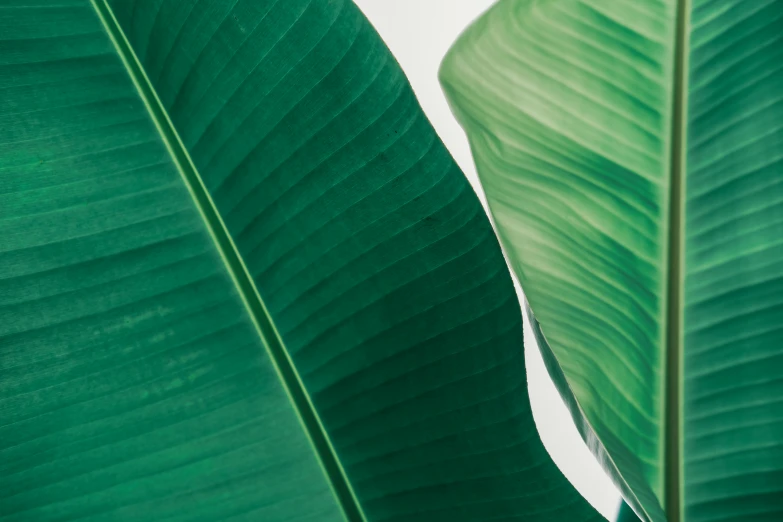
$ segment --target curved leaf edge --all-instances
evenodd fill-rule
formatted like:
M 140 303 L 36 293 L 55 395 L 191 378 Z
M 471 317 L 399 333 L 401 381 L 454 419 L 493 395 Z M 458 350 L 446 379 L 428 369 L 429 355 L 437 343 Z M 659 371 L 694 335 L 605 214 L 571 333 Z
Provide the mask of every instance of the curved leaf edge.
M 525 299 L 524 304 L 525 313 L 530 323 L 532 332 L 534 333 L 536 344 L 546 367 L 547 371 L 559 394 L 567 408 L 580 435 L 601 466 L 621 493 L 628 505 L 642 521 L 648 522 L 653 520 L 644 508 L 642 504 L 619 470 L 614 460 L 609 454 L 584 412 L 567 380 L 558 360 L 553 352 L 529 303 Z
M 667 517 L 656 496 L 646 483 L 634 481 L 633 487 L 621 472 L 613 457 L 609 453 L 606 448 L 608 441 L 599 436 L 576 397 L 528 302 L 525 298 L 524 308 L 549 375 L 563 400 L 581 437 L 601 466 L 621 493 L 626 513 L 632 511 L 644 522 L 665 522 Z M 472 152 L 474 148 L 472 137 L 468 132 L 468 124 L 484 131 L 484 138 L 493 141 L 493 133 L 486 128 L 483 123 L 472 116 L 466 108 L 472 106 L 474 111 L 482 109 L 476 102 L 463 94 L 457 86 L 453 85 L 450 76 L 454 74 L 453 54 L 459 46 L 459 42 L 472 38 L 473 33 L 485 30 L 494 10 L 504 1 L 500 0 L 484 12 L 463 30 L 444 56 L 438 70 L 438 80 L 452 114 L 466 133 Z M 519 269 L 505 252 L 509 240 L 496 225 L 493 213 L 489 213 L 490 219 L 514 279 L 518 280 Z M 643 493 L 652 512 L 644 508 L 637 492 Z M 626 448 L 618 439 L 617 444 L 608 444 L 616 450 Z M 483 188 L 483 182 L 479 173 L 479 181 Z M 615 451 L 615 457 L 623 457 Z M 610 434 L 604 432 L 604 437 Z

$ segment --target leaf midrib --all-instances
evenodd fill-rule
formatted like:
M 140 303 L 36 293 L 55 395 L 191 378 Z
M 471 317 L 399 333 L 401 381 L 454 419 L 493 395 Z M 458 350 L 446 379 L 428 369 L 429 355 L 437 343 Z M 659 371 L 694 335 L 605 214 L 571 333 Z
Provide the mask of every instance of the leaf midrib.
M 664 506 L 668 522 L 681 522 L 683 518 L 683 439 L 682 435 L 683 349 L 682 329 L 683 319 L 684 198 L 687 127 L 689 25 L 690 0 L 679 0 L 677 4 L 675 34 L 673 88 L 673 96 L 670 167 L 669 219 L 668 224 L 665 352 L 664 447 Z
M 257 331 L 258 335 L 268 354 L 310 441 L 336 498 L 347 520 L 351 522 L 363 522 L 365 518 L 360 505 L 308 393 L 299 375 L 265 304 L 217 208 L 189 154 L 114 14 L 106 0 L 91 0 L 92 5 L 123 63 L 185 184 L 196 206 Z

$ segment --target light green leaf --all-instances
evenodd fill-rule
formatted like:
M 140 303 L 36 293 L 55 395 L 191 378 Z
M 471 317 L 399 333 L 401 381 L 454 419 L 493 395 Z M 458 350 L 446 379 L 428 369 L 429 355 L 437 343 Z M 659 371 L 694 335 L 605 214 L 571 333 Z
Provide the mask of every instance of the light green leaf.
M 331 0 L 173 1 L 5 0 L 0 6 L 0 521 L 156 521 L 507 520 L 588 521 L 600 519 L 553 465 L 537 436 L 524 383 L 521 312 L 497 242 L 479 202 L 425 118 L 395 60 L 352 2 Z
M 582 432 L 637 512 L 647 519 L 677 521 L 779 520 L 783 515 L 783 273 L 783 75 L 779 64 L 783 45 L 783 3 L 779 0 L 593 0 L 502 0 L 463 34 L 444 61 L 440 78 L 454 111 L 466 130 L 499 234 L 545 337 L 542 348 L 550 366 L 562 369 L 560 388 Z

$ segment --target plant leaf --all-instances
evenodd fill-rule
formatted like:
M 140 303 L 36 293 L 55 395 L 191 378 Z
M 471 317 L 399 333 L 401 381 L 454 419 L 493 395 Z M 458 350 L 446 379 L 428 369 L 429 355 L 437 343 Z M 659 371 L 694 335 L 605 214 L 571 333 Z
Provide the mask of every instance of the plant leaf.
M 621 502 L 620 506 L 616 520 L 618 522 L 636 522 L 640 519 L 637 516 L 627 503 Z
M 585 521 L 601 519 L 556 469 L 537 437 L 524 384 L 521 313 L 497 241 L 477 199 L 423 115 L 401 71 L 369 23 L 350 1 L 150 1 L 23 0 L 0 5 L 0 453 L 0 521 L 84 520 L 183 521 L 212 520 L 548 520 Z
M 781 1 L 694 0 L 637 2 L 632 0 L 562 1 L 501 0 L 459 39 L 443 62 L 440 78 L 456 114 L 466 130 L 499 234 L 547 341 L 542 348 L 564 373 L 560 388 L 587 440 L 598 439 L 592 446 L 638 514 L 662 521 L 664 505 L 670 522 L 778 519 L 783 511 L 783 408 L 779 375 L 783 364 L 782 292 L 783 252 L 780 248 L 783 199 L 780 153 L 783 148 L 780 55 L 783 9 Z
M 597 436 L 596 431 L 578 401 L 571 386 L 530 307 L 525 301 L 525 308 L 538 347 L 548 372 L 554 384 L 564 401 L 581 436 L 607 473 L 612 478 L 624 497 L 632 500 L 637 506 L 637 511 L 641 512 L 644 519 L 649 518 L 636 495 L 639 490 L 646 495 L 644 499 L 647 504 L 656 505 L 657 500 L 640 480 L 641 473 L 638 467 L 637 457 L 623 450 L 622 444 L 613 437 L 612 433 L 601 430 L 607 445 Z M 631 480 L 625 481 L 621 470 L 633 472 L 627 474 Z M 624 511 L 633 510 L 627 504 L 623 503 Z M 613 449 L 611 454 L 607 451 L 606 445 Z M 657 512 L 656 517 L 664 517 L 663 513 Z

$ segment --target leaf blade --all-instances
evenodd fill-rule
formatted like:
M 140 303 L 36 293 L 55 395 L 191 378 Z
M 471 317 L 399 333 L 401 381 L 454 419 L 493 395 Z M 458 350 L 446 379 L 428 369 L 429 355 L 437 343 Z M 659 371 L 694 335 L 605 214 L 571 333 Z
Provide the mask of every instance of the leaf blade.
M 0 517 L 4 520 L 50 520 L 67 518 L 185 520 L 257 516 L 269 519 L 343 519 L 271 362 L 262 356 L 260 343 L 198 213 L 128 74 L 89 2 L 0 7 L 4 49 L 0 77 L 10 104 L 3 109 L 2 300 L 2 459 Z M 279 480 L 261 491 L 253 491 L 268 469 L 278 469 Z M 294 502 L 296 490 L 310 497 L 311 504 Z
M 666 271 L 661 262 L 666 252 L 665 238 L 669 118 L 667 108 L 673 82 L 667 71 L 672 52 L 664 37 L 673 33 L 674 12 L 671 3 L 591 2 L 532 2 L 511 0 L 498 3 L 461 37 L 444 60 L 440 79 L 456 114 L 468 132 L 474 156 L 500 236 L 529 301 L 583 411 L 644 506 L 635 505 L 654 520 L 664 519 L 658 499 L 662 493 L 662 340 L 666 322 L 661 315 Z
M 475 520 L 480 518 L 598 520 L 597 515 L 557 471 L 537 438 L 525 390 L 519 307 L 499 249 L 479 203 L 424 117 L 395 61 L 351 2 L 113 2 L 118 19 L 219 210 L 320 413 L 370 520 Z M 18 270 L 27 242 L 61 241 L 40 263 L 59 263 L 60 272 L 26 282 L 0 280 L 10 297 L 23 300 L 32 287 L 45 293 L 61 287 L 73 290 L 72 315 L 113 298 L 125 307 L 34 334 L 25 328 L 57 312 L 48 300 L 19 310 L 3 327 L 0 363 L 36 356 L 50 369 L 58 363 L 58 350 L 94 352 L 101 360 L 85 376 L 81 358 L 69 359 L 83 387 L 59 386 L 59 396 L 36 394 L 43 410 L 71 401 L 65 421 L 70 439 L 48 432 L 51 415 L 5 432 L 15 468 L 0 475 L 4 485 L 0 516 L 5 520 L 89 516 L 94 519 L 213 520 L 326 520 L 343 518 L 232 282 L 149 117 L 102 31 L 79 18 L 92 32 L 44 42 L 44 30 L 68 32 L 83 25 L 62 23 L 64 16 L 80 17 L 90 2 L 63 0 L 64 11 L 46 2 L 23 14 L 38 23 L 26 44 L 41 70 L 23 53 L 0 53 L 0 60 L 29 62 L 0 66 L 0 84 L 16 82 L 25 72 L 36 96 L 13 95 L 32 110 L 70 105 L 38 121 L 10 111 L 14 131 L 1 134 L 0 146 L 12 151 L 17 138 L 33 140 L 23 152 L 43 155 L 45 170 L 35 170 L 37 158 L 2 156 L 0 168 L 13 173 L 9 210 L 14 225 L 2 224 L 17 242 L 3 266 Z M 110 380 L 150 397 L 157 382 L 189 382 L 195 383 L 152 412 L 140 406 L 125 415 L 114 415 Z M 44 89 L 45 80 L 98 76 L 107 66 L 113 76 Z M 148 260 L 121 241 L 168 245 Z M 104 252 L 118 255 L 100 271 L 76 262 Z M 111 196 L 122 190 L 134 194 L 133 221 Z M 147 340 L 130 350 L 140 360 L 112 360 L 134 335 Z M 43 215 L 69 206 L 85 206 L 65 222 Z M 106 323 L 122 332 L 93 340 L 91 330 Z M 221 433 L 208 444 L 189 436 L 197 428 Z M 39 449 L 62 458 L 37 467 L 33 455 Z M 78 103 L 98 92 L 112 99 L 85 109 Z M 147 275 L 133 272 L 156 262 L 164 265 L 145 286 Z M 33 412 L 3 395 L 2 411 Z M 190 415 L 186 423 L 164 427 L 166 416 Z M 33 385 L 20 372 L 3 386 Z M 188 290 L 161 297 L 167 286 L 181 283 Z M 60 61 L 78 61 L 86 72 L 78 75 Z M 18 11 L 0 20 L 24 28 Z M 101 278 L 105 285 L 88 293 L 79 289 Z M 192 280 L 204 272 L 213 275 L 210 286 Z M 190 345 L 178 321 L 185 321 L 196 345 Z M 198 414 L 200 408 L 220 411 L 219 419 Z M 175 441 L 204 457 L 190 459 Z M 158 322 L 134 319 L 147 310 Z M 33 384 L 46 387 L 48 374 L 40 374 Z M 168 331 L 185 346 L 166 344 Z M 158 301 L 167 305 L 162 315 L 155 312 Z M 29 198 L 16 189 L 39 190 Z M 161 457 L 152 450 L 171 444 Z M 111 145 L 127 146 L 118 157 Z M 165 353 L 153 353 L 151 338 Z M 121 238 L 108 241 L 122 225 Z M 72 181 L 78 189 L 59 191 Z
M 305 428 L 306 433 L 314 448 L 314 453 L 329 478 L 329 482 L 348 520 L 361 521 L 365 518 L 337 457 L 327 434 L 297 371 L 289 357 L 283 342 L 228 230 L 188 152 L 161 103 L 149 79 L 108 3 L 102 0 L 91 1 L 125 65 L 158 130 L 192 197 L 195 205 L 201 215 L 253 324 L 272 363 Z
M 351 2 L 289 2 L 258 4 L 259 17 L 236 22 L 228 16 L 209 25 L 237 31 L 238 44 L 255 36 L 261 43 L 261 63 L 246 45 L 214 52 L 233 54 L 230 62 L 238 67 L 230 76 L 199 69 L 170 86 L 164 72 L 156 87 L 216 202 L 270 310 L 342 456 L 350 475 L 357 476 L 356 491 L 371 518 L 443 517 L 475 519 L 491 507 L 496 516 L 553 516 L 521 498 L 519 486 L 508 487 L 506 477 L 527 476 L 534 468 L 568 500 L 553 512 L 576 518 L 597 516 L 561 477 L 531 431 L 527 397 L 520 391 L 519 313 L 490 229 L 474 196 L 421 113 L 395 61 Z M 490 454 L 505 454 L 506 465 L 493 470 L 496 457 L 482 464 L 468 455 L 482 446 Z M 489 419 L 474 418 L 489 391 L 500 396 L 486 402 Z M 135 24 L 138 35 L 155 34 L 155 23 Z M 525 455 L 516 452 L 514 435 L 525 438 Z M 294 37 L 302 41 L 290 49 L 277 43 Z M 291 21 L 271 28 L 268 21 L 283 18 Z M 370 479 L 373 474 L 390 477 L 377 485 Z M 356 75 L 357 62 L 364 63 L 369 72 Z M 420 468 L 433 469 L 433 458 L 442 469 L 424 474 Z M 481 309 L 469 304 L 474 300 L 493 304 Z M 298 63 L 297 72 L 287 70 L 285 63 Z M 473 477 L 465 462 L 481 471 Z M 527 496 L 538 490 L 525 485 Z M 442 374 L 442 364 L 454 369 Z M 419 375 L 416 384 L 406 374 Z M 251 113 L 241 113 L 250 102 Z
M 778 325 L 781 303 L 779 291 L 781 253 L 778 243 L 783 197 L 779 183 L 781 168 L 779 157 L 783 138 L 778 122 L 781 115 L 778 61 L 782 23 L 779 2 L 742 3 L 694 1 L 692 11 L 691 85 L 687 158 L 688 162 L 685 301 L 685 392 L 683 408 L 685 435 L 685 514 L 692 521 L 780 518 L 783 506 L 779 476 L 783 465 L 780 390 L 778 381 L 783 335 Z
M 776 63 L 781 14 L 779 2 L 758 3 L 690 1 L 630 5 L 624 2 L 529 2 L 508 0 L 466 33 L 445 61 L 442 82 L 469 136 L 502 238 L 559 364 L 568 378 L 560 390 L 568 403 L 572 390 L 582 407 L 571 410 L 578 425 L 590 424 L 644 506 L 652 502 L 637 480 L 642 476 L 675 519 L 698 520 L 743 519 L 777 515 L 781 508 L 776 483 L 780 436 L 776 370 L 781 336 L 776 324 L 779 247 L 775 236 L 781 205 L 778 183 L 780 139 Z M 624 460 L 629 425 L 644 432 L 650 418 L 669 433 L 650 436 L 660 451 L 631 448 L 631 463 Z M 647 416 L 619 418 L 610 410 L 615 404 L 646 396 L 654 397 Z M 656 139 L 661 143 L 657 173 L 633 154 L 646 150 Z M 643 294 L 664 305 L 636 314 L 643 306 L 627 296 Z M 659 179 L 656 191 L 644 192 L 630 181 Z M 758 416 L 755 425 L 743 417 L 741 403 Z M 646 243 L 654 245 L 653 254 L 634 258 Z M 657 62 L 648 54 L 658 46 L 667 50 Z M 603 164 L 584 152 L 585 147 L 602 155 Z M 740 371 L 735 380 L 729 377 L 731 363 Z M 737 406 L 725 412 L 721 409 L 726 402 Z M 677 37 L 673 31 L 675 17 L 680 25 Z M 651 109 L 662 115 L 650 120 Z

